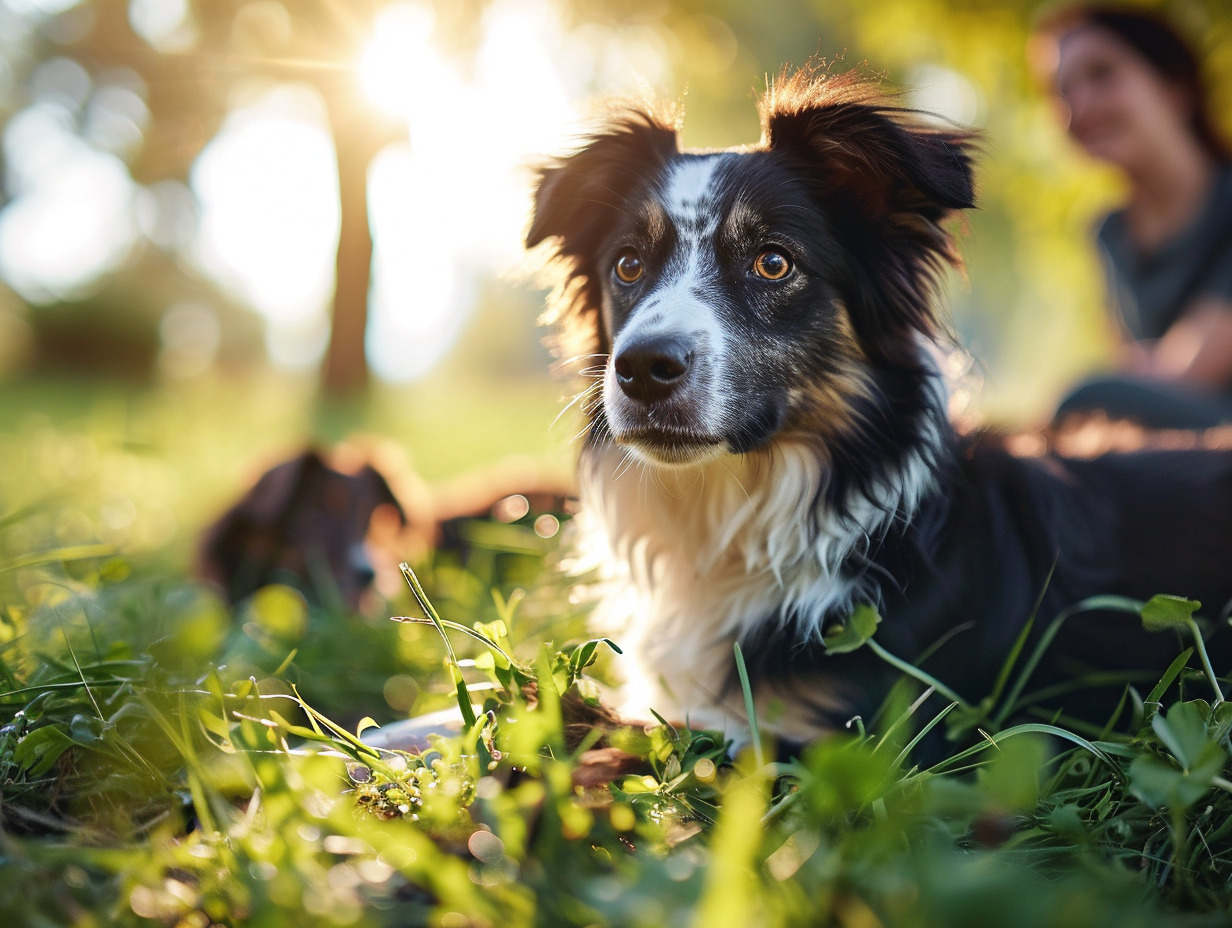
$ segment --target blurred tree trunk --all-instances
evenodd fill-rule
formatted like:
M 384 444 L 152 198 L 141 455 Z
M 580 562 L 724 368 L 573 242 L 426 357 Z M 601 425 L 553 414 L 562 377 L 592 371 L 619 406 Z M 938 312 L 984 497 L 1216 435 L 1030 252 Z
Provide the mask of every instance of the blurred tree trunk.
M 365 349 L 373 249 L 367 202 L 367 174 L 371 161 L 385 140 L 376 137 L 347 112 L 348 108 L 336 93 L 326 93 L 330 122 L 337 156 L 340 203 L 340 225 L 330 337 L 324 361 L 322 388 L 327 395 L 342 396 L 361 392 L 368 385 L 368 370 Z
M 246 0 L 217 0 L 192 6 L 200 33 L 189 51 L 157 53 L 132 31 L 128 0 L 93 0 L 91 27 L 74 43 L 74 51 L 92 74 L 113 66 L 131 68 L 143 76 L 151 118 L 144 146 L 131 167 L 140 184 L 168 177 L 186 179 L 198 154 L 223 122 L 231 104 L 234 85 L 258 75 L 281 81 L 302 81 L 315 87 L 324 99 L 337 158 L 340 218 L 331 332 L 321 376 L 323 394 L 341 397 L 361 392 L 369 382 L 365 346 L 373 244 L 367 208 L 367 170 L 375 154 L 388 142 L 405 138 L 405 128 L 380 121 L 366 107 L 354 81 L 353 57 L 370 31 L 382 0 L 315 0 L 309 3 L 251 3 Z

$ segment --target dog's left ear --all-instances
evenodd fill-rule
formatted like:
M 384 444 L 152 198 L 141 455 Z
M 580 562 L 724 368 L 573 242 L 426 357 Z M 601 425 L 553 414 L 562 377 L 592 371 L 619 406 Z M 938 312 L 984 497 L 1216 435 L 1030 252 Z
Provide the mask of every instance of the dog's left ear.
M 924 124 L 915 112 L 889 105 L 873 86 L 849 74 L 816 79 L 803 72 L 771 90 L 763 106 L 763 128 L 766 146 L 773 150 L 790 150 L 811 159 L 818 168 L 813 180 L 829 194 L 850 199 L 871 217 L 900 221 L 914 214 L 936 223 L 952 211 L 974 207 L 974 189 L 971 159 L 972 135 L 960 129 Z
M 889 104 L 874 85 L 853 74 L 820 77 L 806 70 L 783 80 L 768 93 L 762 105 L 763 146 L 789 156 L 817 201 L 830 213 L 851 258 L 854 278 L 846 294 L 853 323 L 866 346 L 875 353 L 897 356 L 907 348 L 903 333 L 914 329 L 931 335 L 935 326 L 932 297 L 941 264 L 961 265 L 951 234 L 940 225 L 956 211 L 974 206 L 971 132 L 924 122 L 917 113 Z

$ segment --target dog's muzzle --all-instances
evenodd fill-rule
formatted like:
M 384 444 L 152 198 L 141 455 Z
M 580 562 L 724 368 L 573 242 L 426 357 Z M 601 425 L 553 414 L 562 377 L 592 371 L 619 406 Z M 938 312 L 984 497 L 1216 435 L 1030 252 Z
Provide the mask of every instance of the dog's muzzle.
M 651 333 L 633 338 L 618 347 L 612 359 L 605 396 L 609 425 L 616 442 L 639 453 L 644 459 L 662 464 L 684 464 L 704 459 L 722 450 L 725 441 L 715 430 L 716 400 L 710 387 L 713 375 L 703 347 L 697 340 L 677 333 Z

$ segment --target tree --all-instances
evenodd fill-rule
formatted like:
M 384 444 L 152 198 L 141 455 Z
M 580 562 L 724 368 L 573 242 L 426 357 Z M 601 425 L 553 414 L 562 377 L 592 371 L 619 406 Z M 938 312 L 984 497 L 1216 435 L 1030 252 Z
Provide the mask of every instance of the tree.
M 231 92 L 238 82 L 255 78 L 311 84 L 324 100 L 337 155 L 341 219 L 331 331 L 321 383 L 326 394 L 348 394 L 363 389 L 368 379 L 364 348 L 372 247 L 367 210 L 367 169 L 373 157 L 387 143 L 405 134 L 405 129 L 380 120 L 363 103 L 353 69 L 379 6 L 379 0 L 311 0 L 289 6 L 275 0 L 212 0 L 194 5 L 185 21 L 164 28 L 161 35 L 140 34 L 134 23 L 134 5 L 125 0 L 89 0 L 43 23 L 43 36 L 67 33 L 59 52 L 78 60 L 93 76 L 119 67 L 137 73 L 145 85 L 150 118 L 142 147 L 129 164 L 135 180 L 144 184 L 166 179 L 186 180 L 193 162 L 226 118 Z M 56 28 L 71 17 L 78 28 Z M 48 44 L 41 51 L 48 55 L 54 46 Z

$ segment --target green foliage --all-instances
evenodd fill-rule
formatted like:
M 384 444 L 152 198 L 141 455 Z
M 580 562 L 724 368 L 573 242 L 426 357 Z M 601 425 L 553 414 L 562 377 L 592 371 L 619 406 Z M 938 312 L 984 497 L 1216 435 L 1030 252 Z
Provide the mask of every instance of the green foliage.
M 1197 701 L 1174 704 L 1166 714 L 1158 713 L 1151 718 L 1151 726 L 1160 743 L 1167 751 L 1166 755 L 1145 754 L 1135 758 L 1128 770 L 1133 794 L 1154 808 L 1169 808 L 1183 812 L 1207 794 L 1227 763 L 1227 751 L 1209 730 L 1213 712 L 1208 704 Z
M 922 699 L 891 700 L 870 731 L 837 734 L 783 760 L 763 738 L 733 760 L 719 735 L 658 722 L 644 730 L 612 727 L 589 676 L 620 655 L 605 638 L 557 647 L 526 613 L 566 599 L 546 578 L 531 597 L 497 594 L 481 620 L 467 624 L 427 570 L 404 605 L 426 612 L 399 620 L 324 612 L 284 587 L 268 587 L 232 612 L 194 584 L 121 569 L 114 558 L 81 548 L 10 557 L 0 568 L 7 636 L 0 648 L 0 905 L 6 925 L 581 925 L 660 926 L 667 924 L 961 926 L 1217 925 L 1232 911 L 1232 784 L 1227 777 L 1232 709 L 1187 695 L 1187 675 L 1207 687 L 1206 670 L 1184 674 L 1189 648 L 1144 700 L 1129 734 L 1091 740 L 1058 724 L 996 721 L 1008 699 L 1016 720 L 1031 701 L 1019 679 L 1036 655 L 1015 650 L 994 698 L 921 718 Z M 390 675 L 413 677 L 426 695 L 416 709 L 454 705 L 463 724 L 458 734 L 434 734 L 423 751 L 376 748 L 363 740 L 377 719 L 391 720 L 381 694 Z M 1106 600 L 1083 607 L 1137 610 L 1149 627 L 1182 628 L 1201 644 L 1194 604 L 1167 598 L 1146 604 Z M 879 647 L 876 612 L 866 608 L 849 623 L 852 647 Z M 945 756 L 920 754 L 919 745 L 949 727 Z M 574 636 L 582 627 L 571 618 L 556 631 Z M 907 683 L 932 685 L 916 671 Z
M 846 624 L 837 625 L 827 629 L 823 641 L 827 654 L 842 654 L 858 649 L 873 637 L 881 620 L 880 616 L 872 606 L 863 603 L 855 609 Z

